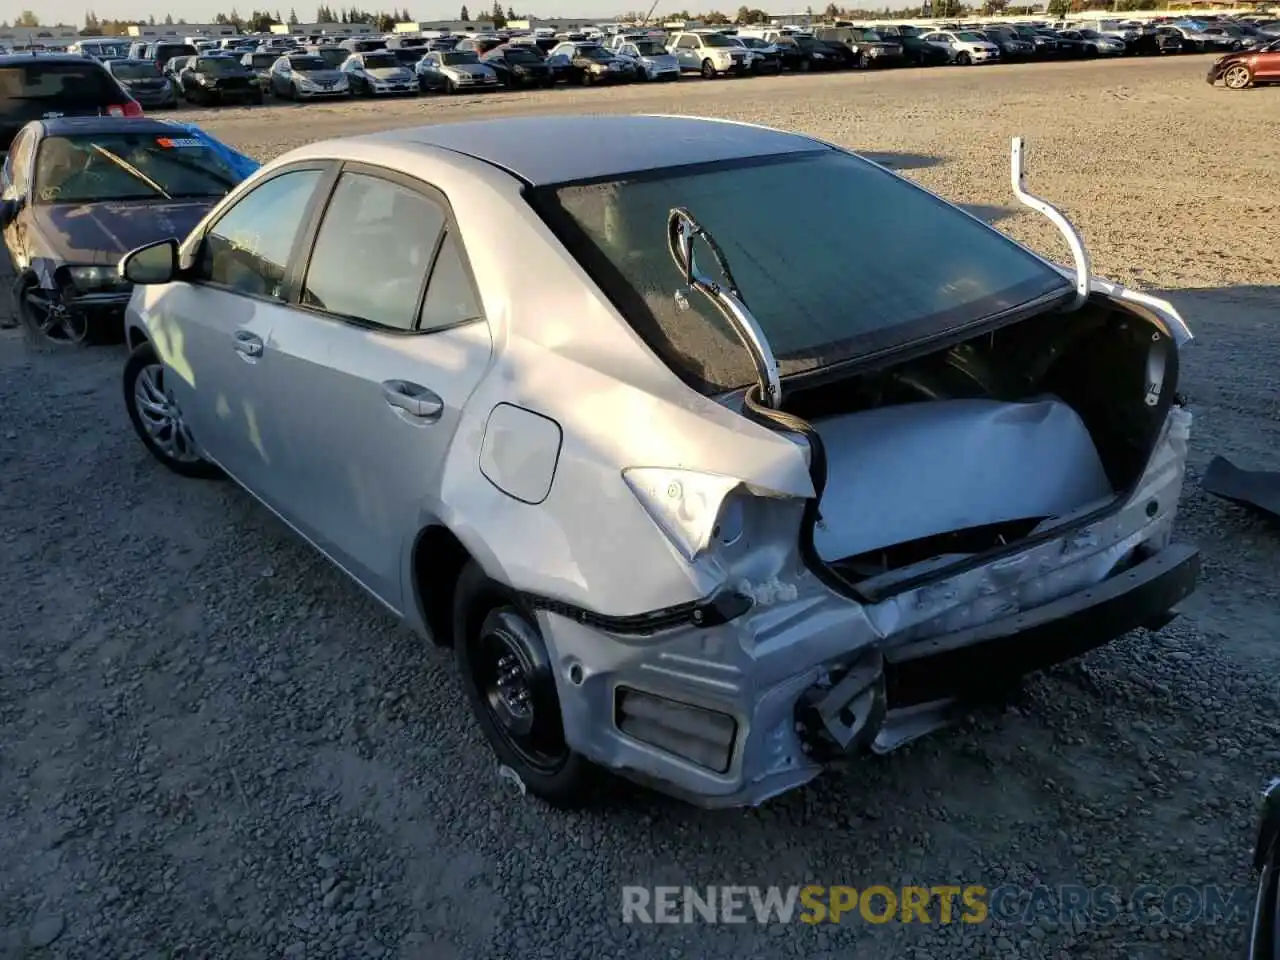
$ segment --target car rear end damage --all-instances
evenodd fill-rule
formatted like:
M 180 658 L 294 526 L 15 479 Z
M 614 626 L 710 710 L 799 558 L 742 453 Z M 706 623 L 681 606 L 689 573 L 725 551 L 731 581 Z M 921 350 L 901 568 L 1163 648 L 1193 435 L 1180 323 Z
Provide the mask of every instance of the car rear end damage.
M 1199 562 L 1195 550 L 1171 544 L 1171 535 L 1184 473 L 1191 414 L 1175 407 L 1137 487 L 1116 511 L 1080 527 L 1063 518 L 1062 531 L 1027 549 L 863 603 L 834 591 L 802 563 L 796 550 L 765 569 L 765 580 L 730 579 L 729 591 L 751 602 L 745 614 L 707 627 L 692 623 L 647 634 L 615 633 L 562 612 L 540 611 L 540 625 L 558 663 L 557 685 L 569 746 L 604 765 L 640 779 L 655 780 L 702 805 L 729 806 L 758 803 L 811 779 L 838 756 L 869 749 L 884 752 L 941 725 L 948 702 L 1098 647 L 1137 627 L 1157 625 L 1192 589 Z M 864 583 L 865 588 L 893 590 L 891 582 Z
M 759 382 L 726 404 L 795 442 L 808 464 L 813 494 L 803 497 L 728 477 L 677 469 L 632 468 L 623 476 L 652 519 L 703 581 L 722 585 L 705 607 L 726 615 L 621 627 L 545 603 L 537 613 L 551 652 L 568 745 L 597 763 L 711 807 L 756 804 L 807 781 L 836 759 L 868 750 L 882 753 L 940 726 L 958 703 L 1144 627 L 1160 628 L 1195 586 L 1199 554 L 1172 541 L 1192 420 L 1177 398 L 1178 348 L 1191 334 L 1169 304 L 1093 279 L 1080 237 L 1060 213 L 1022 188 L 1020 142 L 1015 142 L 1013 177 L 1016 195 L 1058 225 L 1073 249 L 1075 286 L 915 349 L 787 380 L 787 395 L 766 334 L 749 309 L 717 244 L 686 209 L 671 210 L 669 248 L 691 291 L 714 301 L 752 359 Z M 694 263 L 694 243 L 705 243 L 722 275 L 714 281 Z

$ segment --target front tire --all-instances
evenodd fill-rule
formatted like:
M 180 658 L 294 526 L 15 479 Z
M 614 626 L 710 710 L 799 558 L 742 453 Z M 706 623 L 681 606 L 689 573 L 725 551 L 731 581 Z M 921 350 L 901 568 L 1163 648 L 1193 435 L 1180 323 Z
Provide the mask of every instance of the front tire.
M 700 68 L 701 76 L 705 79 L 714 79 L 716 76 L 715 68 L 710 59 L 705 59 L 702 63 Z
M 213 479 L 222 476 L 221 469 L 203 457 L 166 385 L 168 373 L 151 344 L 145 341 L 134 349 L 125 364 L 123 380 L 123 394 L 128 415 L 136 433 L 151 455 L 170 470 L 185 477 Z
M 28 342 L 35 346 L 48 348 L 82 347 L 93 340 L 88 317 L 66 307 L 57 293 L 44 289 L 32 275 L 25 275 L 16 281 L 13 288 L 13 311 L 20 323 Z
M 1242 64 L 1230 66 L 1223 74 L 1223 82 L 1228 89 L 1239 90 L 1248 88 L 1252 83 L 1252 76 L 1248 68 Z
M 968 52 L 963 51 L 956 55 L 956 64 L 963 66 L 969 66 L 972 62 L 972 58 Z
M 555 686 L 555 667 L 533 617 L 509 590 L 489 579 L 476 563 L 470 562 L 459 577 L 454 599 L 454 654 L 466 698 L 484 734 L 501 763 L 516 773 L 530 793 L 557 807 L 579 807 L 592 797 L 596 770 L 586 759 L 569 748 L 565 740 L 562 715 Z

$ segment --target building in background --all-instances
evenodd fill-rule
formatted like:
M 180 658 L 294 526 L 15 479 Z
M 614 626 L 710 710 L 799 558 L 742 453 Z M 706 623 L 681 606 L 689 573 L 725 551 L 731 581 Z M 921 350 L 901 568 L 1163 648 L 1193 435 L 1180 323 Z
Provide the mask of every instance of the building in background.
M 596 25 L 593 21 L 583 20 L 545 19 L 533 17 L 525 19 L 513 19 L 506 24 L 509 29 L 534 31 L 539 30 L 549 30 L 556 34 L 563 33 L 580 33 Z
M 395 24 L 393 32 L 410 34 L 423 33 L 443 33 L 458 34 L 471 32 L 488 33 L 497 30 L 493 20 L 477 19 L 466 21 L 457 20 L 445 21 L 408 21 Z
M 25 27 L 17 26 L 0 28 L 0 45 L 16 50 L 33 46 L 51 49 L 64 49 L 79 39 L 79 31 L 75 26 L 54 25 L 50 26 Z
M 321 23 L 279 24 L 271 25 L 270 30 L 273 34 L 286 35 L 320 35 L 343 38 L 369 35 L 377 32 L 372 24 L 362 23 L 335 23 L 331 22 Z
M 172 24 L 140 25 L 132 24 L 128 26 L 128 36 L 136 38 L 150 40 L 173 37 L 202 37 L 215 38 L 236 36 L 238 32 L 236 27 L 231 24 L 203 23 L 176 23 Z

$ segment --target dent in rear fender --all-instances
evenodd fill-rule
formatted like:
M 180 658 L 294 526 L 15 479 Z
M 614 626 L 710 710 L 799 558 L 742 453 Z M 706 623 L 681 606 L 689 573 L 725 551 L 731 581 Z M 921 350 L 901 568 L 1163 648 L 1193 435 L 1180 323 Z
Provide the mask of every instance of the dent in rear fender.
M 631 616 L 703 599 L 721 584 L 705 569 L 686 563 L 621 478 L 626 466 L 669 466 L 735 476 L 761 487 L 802 497 L 813 492 L 802 450 L 791 439 L 759 427 L 720 405 L 696 395 L 664 370 L 658 384 L 649 383 L 644 370 L 633 371 L 644 386 L 514 338 L 471 398 L 450 453 L 439 498 L 441 515 L 455 518 L 448 525 L 470 550 L 475 542 L 496 564 L 489 572 L 518 590 L 558 600 L 607 616 Z M 481 452 L 490 411 L 501 404 L 516 406 L 560 424 L 562 439 L 551 488 L 539 504 L 521 502 L 496 487 L 483 473 Z M 673 397 L 666 396 L 667 381 L 674 383 Z

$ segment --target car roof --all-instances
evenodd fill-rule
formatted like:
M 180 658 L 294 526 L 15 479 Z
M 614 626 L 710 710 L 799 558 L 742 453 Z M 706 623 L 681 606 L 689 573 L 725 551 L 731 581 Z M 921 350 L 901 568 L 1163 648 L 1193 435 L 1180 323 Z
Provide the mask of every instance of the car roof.
M 494 164 L 535 186 L 599 178 L 640 171 L 755 157 L 798 153 L 826 147 L 819 141 L 765 127 L 717 119 L 652 115 L 615 116 L 577 116 L 521 117 L 442 124 L 395 130 L 355 138 L 365 142 L 413 143 L 440 148 Z
M 175 133 L 175 129 L 181 132 L 179 128 L 161 121 L 143 118 L 112 117 L 111 116 L 48 118 L 40 121 L 45 136 L 60 136 L 89 135 L 120 132 L 163 135 Z
M 79 54 L 65 54 L 34 51 L 35 52 L 17 53 L 0 55 L 0 67 L 36 63 L 98 64 L 94 60 Z

